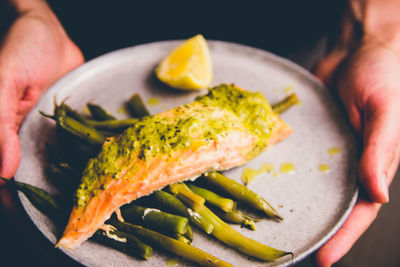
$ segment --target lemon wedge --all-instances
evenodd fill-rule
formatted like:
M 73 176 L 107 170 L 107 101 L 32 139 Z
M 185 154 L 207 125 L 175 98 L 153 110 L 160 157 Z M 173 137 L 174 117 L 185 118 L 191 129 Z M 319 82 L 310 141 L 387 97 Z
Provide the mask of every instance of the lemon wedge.
M 203 36 L 199 34 L 185 41 L 177 47 L 165 58 L 161 62 L 156 69 L 156 74 L 159 79 L 170 86 L 178 89 L 191 90 L 204 88 L 209 86 L 212 80 L 213 73 L 211 57 L 207 43 Z

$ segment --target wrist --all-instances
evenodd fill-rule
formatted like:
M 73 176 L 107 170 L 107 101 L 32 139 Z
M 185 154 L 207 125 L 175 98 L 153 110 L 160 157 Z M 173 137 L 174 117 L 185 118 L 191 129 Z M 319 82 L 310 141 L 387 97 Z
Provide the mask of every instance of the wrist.
M 358 23 L 361 27 L 363 32 L 362 39 L 365 42 L 374 42 L 389 47 L 400 55 L 400 1 L 396 0 L 349 0 L 350 8 L 354 23 Z
M 14 7 L 18 14 L 21 14 L 47 6 L 47 5 L 46 1 L 42 0 L 9 0 L 10 4 Z
M 47 24 L 57 28 L 58 31 L 64 32 L 64 31 L 59 21 L 53 12 L 48 4 L 46 0 L 9 0 L 9 2 L 14 8 L 17 13 L 17 17 L 29 17 L 41 20 Z

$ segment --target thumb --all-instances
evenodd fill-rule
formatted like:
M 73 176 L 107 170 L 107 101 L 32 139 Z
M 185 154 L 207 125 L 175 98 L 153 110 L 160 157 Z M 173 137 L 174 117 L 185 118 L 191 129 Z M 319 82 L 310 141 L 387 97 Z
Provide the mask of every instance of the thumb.
M 389 199 L 388 194 L 388 186 L 392 180 L 399 162 L 400 150 L 400 126 L 399 122 L 400 114 L 400 109 L 397 107 L 400 99 L 400 94 L 388 96 L 388 99 L 382 99 L 381 95 L 376 94 L 368 100 L 364 115 L 364 148 L 359 167 L 359 174 L 361 183 L 363 184 L 371 200 L 382 203 L 386 203 Z
M 20 147 L 18 137 L 17 110 L 18 110 L 17 91 L 10 86 L 10 84 L 6 84 L 5 81 L 0 78 L 0 174 L 2 177 L 11 178 L 15 173 L 17 169 L 20 159 Z

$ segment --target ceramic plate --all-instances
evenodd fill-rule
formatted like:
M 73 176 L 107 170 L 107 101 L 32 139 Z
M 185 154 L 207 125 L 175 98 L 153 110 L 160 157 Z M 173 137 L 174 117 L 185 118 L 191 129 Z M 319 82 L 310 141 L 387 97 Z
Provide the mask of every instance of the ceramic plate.
M 237 266 L 282 266 L 297 262 L 317 249 L 335 233 L 351 211 L 357 197 L 356 178 L 357 162 L 360 147 L 343 110 L 322 84 L 309 73 L 293 63 L 262 50 L 236 44 L 209 40 L 214 69 L 213 85 L 224 83 L 234 83 L 247 90 L 262 92 L 271 103 L 277 102 L 292 91 L 298 94 L 302 104 L 292 108 L 280 116 L 295 130 L 293 134 L 282 142 L 270 148 L 244 166 L 226 172 L 227 176 L 240 181 L 242 172 L 245 168 L 259 169 L 266 162 L 276 167 L 274 171 L 258 175 L 249 187 L 267 199 L 285 219 L 279 223 L 266 219 L 256 224 L 258 230 L 254 231 L 234 226 L 239 231 L 249 237 L 276 248 L 295 253 L 294 262 L 288 257 L 277 262 L 267 263 L 253 260 L 196 230 L 193 245 Z M 112 113 L 122 118 L 120 107 L 134 93 L 139 93 L 146 103 L 151 97 L 160 100 L 157 105 L 147 105 L 152 114 L 192 101 L 196 95 L 206 92 L 178 92 L 169 90 L 154 78 L 154 68 L 180 41 L 166 41 L 147 44 L 119 50 L 94 59 L 68 74 L 48 90 L 24 122 L 20 131 L 22 154 L 21 163 L 15 179 L 35 185 L 54 193 L 58 192 L 44 173 L 46 164 L 44 144 L 54 139 L 55 129 L 53 121 L 39 115 L 38 109 L 52 114 L 55 99 L 59 102 L 65 100 L 72 107 L 82 111 L 88 101 L 100 104 Z M 64 252 L 77 261 L 88 266 L 164 266 L 170 255 L 156 250 L 152 258 L 145 262 L 88 240 L 76 250 Z M 20 195 L 23 206 L 33 222 L 54 245 L 59 233 L 50 220 L 35 209 L 25 197 Z M 280 166 L 285 163 L 292 163 L 296 170 L 292 173 L 281 173 Z M 318 169 L 321 164 L 329 165 L 331 171 L 323 172 Z M 340 148 L 341 152 L 337 154 L 328 153 L 329 148 Z M 180 259 L 179 266 L 192 266 L 189 262 Z

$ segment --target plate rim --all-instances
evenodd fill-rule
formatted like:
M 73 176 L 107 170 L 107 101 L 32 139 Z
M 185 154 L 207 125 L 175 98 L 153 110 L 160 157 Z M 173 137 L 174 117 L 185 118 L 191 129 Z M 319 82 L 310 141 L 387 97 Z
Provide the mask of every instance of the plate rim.
M 93 58 L 67 73 L 48 88 L 25 118 L 20 127 L 19 138 L 23 128 L 25 120 L 29 120 L 34 112 L 44 99 L 56 92 L 66 84 L 71 84 L 71 82 L 78 82 L 83 79 L 86 75 L 90 76 L 91 72 L 100 70 L 102 65 L 97 62 L 107 61 L 112 58 L 123 57 L 125 53 L 129 54 L 129 51 L 150 46 L 160 46 L 168 44 L 178 44 L 184 40 L 179 39 L 177 40 L 168 40 L 145 43 L 127 47 L 108 52 L 97 57 Z M 247 51 L 261 55 L 298 73 L 324 90 L 329 90 L 322 82 L 309 71 L 298 64 L 289 59 L 272 53 L 263 49 L 239 43 L 219 40 L 207 39 L 207 42 L 210 46 L 219 44 L 241 50 Z M 340 228 L 344 223 L 350 214 L 358 198 L 359 190 L 356 178 L 351 198 L 351 200 L 343 206 L 344 212 L 329 231 L 321 239 L 298 255 L 295 255 L 293 259 L 289 262 L 278 264 L 278 266 L 286 266 L 298 263 L 314 252 L 332 237 Z M 46 238 L 52 244 L 53 244 L 48 235 L 40 229 L 28 211 L 29 200 L 20 192 L 17 193 L 24 210 L 28 217 L 35 226 Z M 83 260 L 77 261 L 67 250 L 60 249 L 64 254 L 80 264 L 91 264 Z M 14 178 L 17 180 L 18 170 Z

